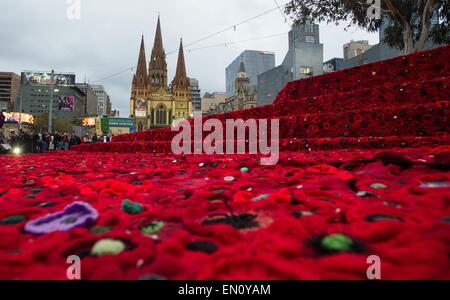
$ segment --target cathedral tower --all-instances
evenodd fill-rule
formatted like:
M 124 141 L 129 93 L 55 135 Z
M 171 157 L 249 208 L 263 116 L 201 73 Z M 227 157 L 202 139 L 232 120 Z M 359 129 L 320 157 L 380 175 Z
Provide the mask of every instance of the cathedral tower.
M 167 88 L 167 67 L 165 49 L 164 51 L 162 36 L 160 20 L 159 15 L 158 18 L 156 32 L 154 41 L 154 45 L 151 56 L 151 59 L 149 63 L 149 83 L 152 89 L 155 90 L 159 89 L 160 87 Z
M 133 76 L 131 96 L 130 107 L 130 115 L 134 115 L 136 117 L 146 117 L 146 103 L 148 84 L 148 79 L 146 58 L 145 49 L 144 36 L 142 36 L 140 49 L 136 71 L 135 75 Z
M 178 55 L 178 59 L 175 77 L 172 82 L 172 93 L 176 100 L 176 113 L 175 118 L 189 118 L 192 112 L 192 103 L 189 97 L 189 79 L 187 76 L 184 53 L 183 42 L 181 38 L 179 51 Z
M 242 62 L 241 62 L 239 71 L 237 75 L 236 82 L 235 80 L 236 91 L 242 90 L 244 87 L 244 89 L 249 85 L 250 81 L 247 75 L 244 63 Z
M 136 72 L 133 78 L 130 102 L 130 116 L 135 118 L 135 127 L 138 132 L 145 130 L 169 126 L 179 120 L 190 118 L 192 113 L 192 104 L 189 93 L 189 80 L 187 76 L 183 46 L 182 41 L 180 44 L 180 50 L 178 56 L 178 62 L 175 76 L 170 89 L 168 88 L 166 55 L 163 46 L 160 18 L 158 18 L 155 37 L 147 72 L 144 38 L 142 37 Z

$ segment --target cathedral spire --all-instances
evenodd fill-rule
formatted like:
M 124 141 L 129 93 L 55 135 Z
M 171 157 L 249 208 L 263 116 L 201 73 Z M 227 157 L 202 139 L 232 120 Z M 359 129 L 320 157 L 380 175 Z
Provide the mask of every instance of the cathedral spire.
M 162 34 L 161 29 L 160 18 L 158 15 L 158 18 L 154 44 L 151 56 L 151 60 L 149 64 L 149 78 L 151 86 L 155 88 L 167 87 L 167 69 L 166 56 L 163 45 Z
M 157 26 L 156 31 L 154 42 L 154 48 L 153 46 L 152 56 L 150 64 L 150 68 L 153 70 L 165 70 L 167 66 L 166 62 L 165 53 L 163 45 L 162 34 L 161 30 L 160 17 L 158 16 Z
M 144 36 L 142 35 L 141 43 L 138 61 L 135 77 L 134 75 L 133 85 L 134 84 L 138 86 L 146 86 L 147 82 L 147 75 L 146 58 L 145 51 Z
M 179 52 L 177 65 L 176 74 L 172 85 L 177 88 L 180 89 L 187 89 L 189 85 L 186 70 L 185 59 L 184 54 L 183 43 L 182 39 L 181 39 Z

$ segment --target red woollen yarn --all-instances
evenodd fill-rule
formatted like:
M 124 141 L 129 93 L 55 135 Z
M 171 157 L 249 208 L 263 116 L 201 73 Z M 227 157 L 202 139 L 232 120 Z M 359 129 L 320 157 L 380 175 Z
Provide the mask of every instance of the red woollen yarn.
M 281 91 L 272 105 L 218 115 L 203 117 L 203 121 L 215 117 L 225 124 L 226 119 L 280 119 L 280 158 L 275 166 L 260 166 L 260 155 L 172 155 L 171 140 L 177 133 L 165 128 L 118 136 L 112 143 L 81 144 L 71 151 L 24 156 L 0 156 L 0 279 L 66 279 L 67 257 L 74 255 L 80 256 L 82 279 L 289 279 L 367 279 L 368 257 L 374 255 L 381 257 L 381 279 L 450 279 L 450 253 L 449 156 L 450 151 L 449 122 L 450 47 L 448 46 L 355 68 L 291 82 Z M 36 236 L 23 230 L 26 223 L 60 211 L 74 202 L 89 203 L 98 213 L 97 223 L 65 232 L 57 231 Z

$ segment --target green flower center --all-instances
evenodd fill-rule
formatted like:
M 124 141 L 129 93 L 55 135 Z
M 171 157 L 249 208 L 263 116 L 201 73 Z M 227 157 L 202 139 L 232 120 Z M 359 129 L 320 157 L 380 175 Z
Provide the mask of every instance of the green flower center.
M 343 252 L 350 251 L 352 247 L 353 243 L 352 239 L 342 234 L 332 234 L 334 235 L 330 235 L 323 238 L 321 243 L 322 247 L 328 250 L 333 251 Z

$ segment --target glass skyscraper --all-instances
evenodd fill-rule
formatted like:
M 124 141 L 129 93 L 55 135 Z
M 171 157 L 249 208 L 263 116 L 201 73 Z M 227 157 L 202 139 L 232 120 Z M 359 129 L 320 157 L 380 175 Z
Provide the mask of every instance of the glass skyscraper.
M 257 79 L 258 75 L 263 73 L 275 67 L 275 54 L 271 52 L 250 50 L 244 50 L 226 69 L 226 92 L 229 96 L 233 96 L 235 93 L 235 83 L 236 77 L 239 71 L 240 64 L 243 62 L 244 63 L 247 75 L 250 80 L 250 86 L 257 87 Z

